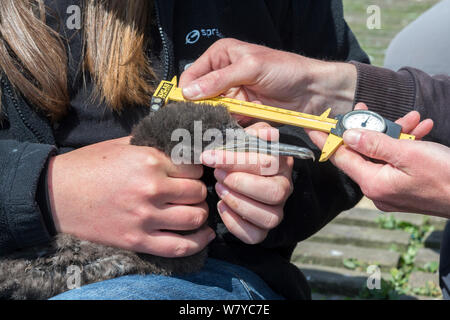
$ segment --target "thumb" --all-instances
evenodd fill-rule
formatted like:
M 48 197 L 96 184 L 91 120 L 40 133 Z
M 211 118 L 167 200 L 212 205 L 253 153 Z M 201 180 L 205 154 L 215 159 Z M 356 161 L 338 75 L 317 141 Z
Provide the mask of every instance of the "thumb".
M 131 136 L 127 136 L 125 137 L 124 137 L 113 140 L 115 142 L 121 144 L 129 145 L 131 142 L 132 137 Z
M 367 130 L 355 129 L 345 131 L 343 136 L 345 144 L 352 149 L 370 158 L 387 162 L 395 165 L 398 159 L 399 152 L 403 149 L 399 144 L 401 144 L 401 140 L 394 139 L 382 133 Z
M 188 84 L 187 86 L 183 87 L 182 92 L 185 98 L 191 100 L 197 100 L 215 97 L 227 91 L 233 87 L 247 84 L 251 77 L 247 71 L 247 73 L 243 72 L 242 66 L 238 63 L 233 63 L 223 68 L 209 72 Z

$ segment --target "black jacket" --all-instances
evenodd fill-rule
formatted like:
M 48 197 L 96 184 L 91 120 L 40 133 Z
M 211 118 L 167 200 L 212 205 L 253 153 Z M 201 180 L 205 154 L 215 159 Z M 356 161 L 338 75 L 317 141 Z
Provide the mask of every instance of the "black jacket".
M 182 72 L 185 65 L 194 61 L 219 37 L 230 37 L 319 58 L 345 61 L 352 60 L 368 62 L 368 58 L 362 50 L 344 20 L 341 1 L 333 0 L 282 0 L 264 1 L 258 0 L 176 1 L 162 0 L 156 2 L 156 16 L 160 40 L 153 47 L 163 64 L 160 77 L 167 79 Z M 258 274 L 277 292 L 288 298 L 309 298 L 310 294 L 305 280 L 296 267 L 289 263 L 291 254 L 297 242 L 306 239 L 320 229 L 340 212 L 355 205 L 362 196 L 359 188 L 329 163 L 320 164 L 296 160 L 294 171 L 295 191 L 286 204 L 285 217 L 280 226 L 273 230 L 262 244 L 254 246 L 245 245 L 238 241 L 216 242 L 211 246 L 211 256 L 245 266 Z M 39 204 L 36 200 L 36 192 L 41 174 L 49 158 L 61 150 L 55 139 L 55 127 L 17 92 L 12 87 L 6 78 L 2 76 L 1 83 L 2 118 L 0 136 L 0 254 L 21 248 L 47 242 L 51 239 L 45 225 Z M 69 61 L 69 82 L 72 99 L 83 84 L 77 71 L 81 60 L 82 32 L 67 30 L 64 22 L 48 21 L 55 29 L 59 25 L 61 34 L 66 41 L 71 53 Z M 282 127 L 282 142 L 312 145 L 303 131 L 296 128 Z M 80 0 L 48 1 L 64 20 L 68 5 L 80 5 Z

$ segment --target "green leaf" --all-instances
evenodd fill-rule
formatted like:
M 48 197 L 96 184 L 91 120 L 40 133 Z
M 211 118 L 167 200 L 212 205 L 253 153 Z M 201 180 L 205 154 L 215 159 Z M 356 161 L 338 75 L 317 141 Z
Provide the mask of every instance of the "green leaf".
M 428 272 L 432 273 L 436 273 L 438 271 L 439 267 L 439 263 L 436 261 L 432 261 L 434 262 L 427 262 L 429 263 L 425 264 L 424 269 Z
M 351 258 L 347 259 L 343 259 L 343 265 L 347 268 L 353 270 L 354 270 L 362 265 L 362 263 L 361 262 L 354 258 Z

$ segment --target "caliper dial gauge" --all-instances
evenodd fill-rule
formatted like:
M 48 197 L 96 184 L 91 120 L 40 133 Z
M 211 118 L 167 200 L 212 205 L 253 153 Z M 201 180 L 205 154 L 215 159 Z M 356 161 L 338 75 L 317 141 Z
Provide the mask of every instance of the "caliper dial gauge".
M 398 124 L 389 120 L 374 112 L 366 110 L 355 110 L 343 115 L 337 115 L 336 117 L 337 123 L 335 127 L 330 130 L 330 133 L 324 146 L 320 160 L 322 162 L 328 160 L 333 153 L 342 145 L 344 144 L 343 136 L 346 130 L 353 129 L 364 129 L 385 134 L 391 137 L 391 138 L 400 139 L 414 140 L 414 136 L 402 133 L 402 127 Z
M 364 110 L 357 110 L 348 113 L 342 117 L 342 125 L 345 130 L 352 129 L 365 129 L 378 132 L 384 133 L 387 129 L 387 125 L 385 119 L 381 116 L 376 113 L 370 111 Z

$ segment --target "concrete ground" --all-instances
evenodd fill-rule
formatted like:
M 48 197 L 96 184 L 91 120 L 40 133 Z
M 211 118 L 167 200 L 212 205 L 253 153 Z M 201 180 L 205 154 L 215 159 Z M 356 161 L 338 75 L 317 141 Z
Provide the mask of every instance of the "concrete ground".
M 353 209 L 343 213 L 314 236 L 298 245 L 294 253 L 292 260 L 305 274 L 314 293 L 313 298 L 321 300 L 326 299 L 336 300 L 344 299 L 441 299 L 437 271 L 439 259 L 440 236 L 445 225 L 446 219 L 432 217 L 426 217 L 422 215 L 399 213 L 388 214 L 378 211 L 370 200 L 364 198 L 360 204 Z M 368 267 L 373 265 L 378 267 L 382 281 L 380 289 L 368 290 L 367 283 L 369 278 Z

